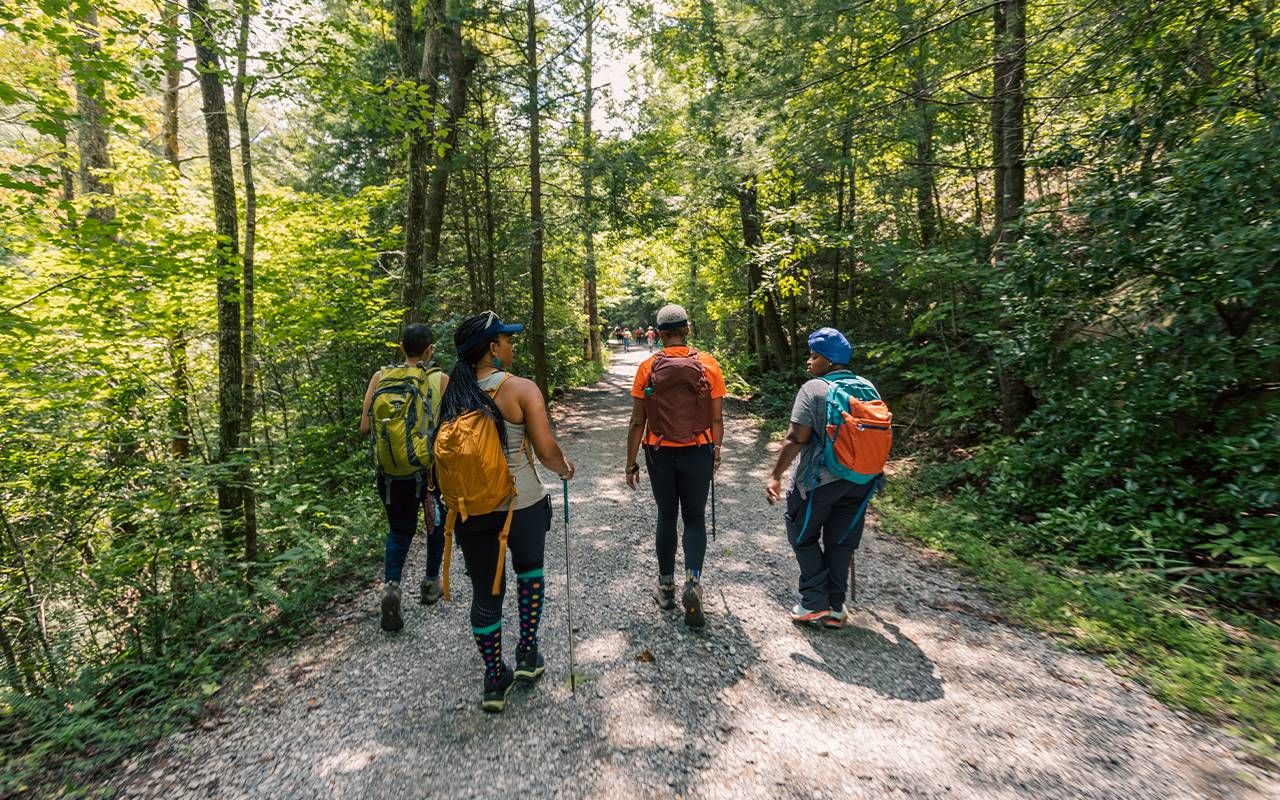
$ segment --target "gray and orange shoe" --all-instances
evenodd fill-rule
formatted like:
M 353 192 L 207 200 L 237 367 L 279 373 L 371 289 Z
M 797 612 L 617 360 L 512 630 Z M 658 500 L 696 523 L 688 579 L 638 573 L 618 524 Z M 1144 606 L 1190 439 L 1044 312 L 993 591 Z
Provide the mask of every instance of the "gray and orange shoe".
M 832 610 L 822 621 L 823 626 L 828 629 L 841 629 L 846 623 L 848 615 L 847 609 L 843 606 L 838 610 Z
M 830 609 L 813 610 L 809 610 L 798 604 L 792 608 L 790 616 L 792 622 L 798 624 L 815 624 L 821 622 L 831 614 Z

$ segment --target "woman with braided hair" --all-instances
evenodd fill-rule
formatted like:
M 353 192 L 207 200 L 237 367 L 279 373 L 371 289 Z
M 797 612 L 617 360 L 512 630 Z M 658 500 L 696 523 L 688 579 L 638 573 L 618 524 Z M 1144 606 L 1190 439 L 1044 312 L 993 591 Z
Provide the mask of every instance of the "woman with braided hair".
M 532 456 L 565 481 L 574 477 L 574 464 L 563 454 L 552 433 L 542 392 L 533 381 L 507 373 L 515 359 L 513 335 L 524 330 L 523 324 L 506 324 L 492 311 L 464 319 L 453 336 L 458 358 L 442 401 L 442 424 L 479 409 L 493 418 L 517 492 L 512 500 L 491 513 L 477 514 L 456 522 L 456 535 L 472 586 L 470 617 L 473 635 L 484 663 L 483 710 L 501 712 L 516 678 L 531 684 L 545 672 L 544 657 L 538 653 L 538 628 L 545 598 L 544 561 L 545 538 L 551 524 L 551 504 Z M 519 630 L 514 671 L 504 662 L 502 647 L 502 608 L 505 591 L 505 563 L 500 563 L 500 535 L 510 510 L 511 518 L 507 544 L 517 584 Z

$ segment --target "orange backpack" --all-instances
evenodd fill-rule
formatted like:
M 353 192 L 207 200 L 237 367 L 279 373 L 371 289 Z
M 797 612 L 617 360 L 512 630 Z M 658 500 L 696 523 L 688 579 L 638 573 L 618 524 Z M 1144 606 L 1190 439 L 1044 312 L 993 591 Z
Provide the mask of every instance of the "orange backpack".
M 465 521 L 468 517 L 490 513 L 508 503 L 507 515 L 499 536 L 498 564 L 491 590 L 493 596 L 499 594 L 504 571 L 506 548 L 517 491 L 503 448 L 496 423 L 488 411 L 474 410 L 458 417 L 440 423 L 434 445 L 437 482 L 448 511 L 445 522 L 445 542 L 442 587 L 444 598 L 451 601 L 449 578 L 452 538 L 458 517 Z M 506 375 L 489 394 L 493 397 L 510 376 Z

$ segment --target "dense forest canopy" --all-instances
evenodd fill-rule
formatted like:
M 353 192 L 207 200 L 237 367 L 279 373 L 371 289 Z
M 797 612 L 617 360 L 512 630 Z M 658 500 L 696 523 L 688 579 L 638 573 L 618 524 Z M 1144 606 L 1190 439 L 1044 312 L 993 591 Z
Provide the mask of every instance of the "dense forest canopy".
M 423 319 L 447 340 L 459 318 L 489 307 L 528 324 L 519 366 L 550 394 L 598 375 L 614 325 L 647 325 L 666 301 L 689 307 L 696 341 L 722 359 L 734 391 L 781 419 L 803 369 L 807 331 L 832 324 L 854 342 L 855 368 L 877 381 L 900 421 L 899 451 L 1013 551 L 1069 568 L 1132 572 L 1217 606 L 1272 612 L 1280 599 L 1280 269 L 1280 36 L 1272 0 L 801 0 L 780 4 L 749 0 L 385 0 L 44 0 L 0 6 L 0 648 L 0 730 L 18 754 L 8 770 L 35 769 L 50 746 L 111 753 L 104 720 L 122 712 L 168 720 L 175 696 L 194 709 L 242 642 L 278 638 L 377 551 L 379 528 L 357 416 L 369 372 L 392 359 L 399 325 Z

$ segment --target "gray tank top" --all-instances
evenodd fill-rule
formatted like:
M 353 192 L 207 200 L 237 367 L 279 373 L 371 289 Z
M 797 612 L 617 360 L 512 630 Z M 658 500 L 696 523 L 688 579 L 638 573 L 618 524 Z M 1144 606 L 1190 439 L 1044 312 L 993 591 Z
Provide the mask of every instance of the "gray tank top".
M 514 509 L 518 510 L 532 506 L 542 500 L 547 494 L 534 462 L 531 449 L 526 440 L 526 425 L 512 422 L 504 418 L 507 443 L 505 455 L 510 470 L 515 480 L 516 489 L 518 493 L 514 503 Z M 487 392 L 494 392 L 507 373 L 497 371 L 478 381 L 480 388 Z M 500 510 L 506 510 L 505 504 Z

